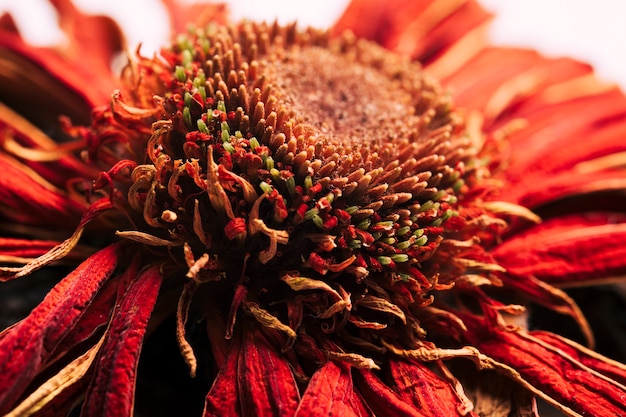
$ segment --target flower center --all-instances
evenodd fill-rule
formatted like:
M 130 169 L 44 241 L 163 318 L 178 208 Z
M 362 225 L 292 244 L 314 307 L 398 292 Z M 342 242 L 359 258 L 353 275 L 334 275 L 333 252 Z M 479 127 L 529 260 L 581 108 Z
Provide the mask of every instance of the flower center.
M 162 59 L 140 59 L 127 75 L 136 110 L 116 96 L 113 107 L 119 133 L 133 150 L 147 145 L 147 158 L 129 152 L 127 158 L 137 163 L 129 182 L 117 179 L 118 189 L 127 191 L 129 209 L 138 229 L 119 235 L 153 246 L 167 246 L 169 255 L 186 261 L 189 278 L 221 288 L 233 302 L 230 315 L 240 307 L 262 325 L 285 333 L 292 344 L 301 328 L 309 334 L 334 334 L 334 343 L 381 347 L 374 333 L 390 328 L 410 326 L 416 339 L 425 335 L 409 312 L 409 306 L 429 304 L 428 292 L 454 280 L 449 254 L 437 249 L 448 234 L 454 234 L 457 197 L 474 157 L 461 121 L 435 83 L 426 78 L 419 67 L 372 44 L 348 38 L 328 41 L 325 35 L 312 31 L 297 33 L 295 29 L 245 24 L 232 28 L 215 28 L 181 37 L 173 48 L 162 51 Z M 102 140 L 93 155 L 127 152 Z M 100 132 L 102 138 L 111 139 L 111 126 Z M 147 107 L 156 91 L 156 107 Z

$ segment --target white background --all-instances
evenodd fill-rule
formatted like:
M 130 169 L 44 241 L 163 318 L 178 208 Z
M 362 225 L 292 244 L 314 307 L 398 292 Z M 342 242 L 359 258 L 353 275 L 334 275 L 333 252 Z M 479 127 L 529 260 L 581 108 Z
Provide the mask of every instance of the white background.
M 481 4 L 498 15 L 493 23 L 492 38 L 494 43 L 510 45 L 532 47 L 552 56 L 572 56 L 592 63 L 602 79 L 619 82 L 626 90 L 626 21 L 626 0 L 482 0 Z M 158 0 L 74 0 L 81 8 L 94 12 L 105 12 L 114 16 L 129 34 L 129 45 L 133 46 L 142 41 L 145 52 L 155 50 L 169 39 L 165 11 Z M 309 24 L 322 27 L 332 24 L 347 4 L 347 0 L 322 0 L 308 1 L 286 0 L 230 0 L 233 18 L 245 17 L 257 20 L 278 18 L 283 22 L 297 20 L 302 24 Z M 62 41 L 62 36 L 55 26 L 54 12 L 45 0 L 0 0 L 0 11 L 11 10 L 26 38 L 33 43 L 42 44 Z

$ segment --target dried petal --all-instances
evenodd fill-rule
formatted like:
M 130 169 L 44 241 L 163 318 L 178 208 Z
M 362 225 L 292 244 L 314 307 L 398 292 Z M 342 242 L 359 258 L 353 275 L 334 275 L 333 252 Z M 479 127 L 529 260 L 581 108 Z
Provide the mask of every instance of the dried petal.
M 354 389 L 351 376 L 350 367 L 341 362 L 327 361 L 323 366 L 314 373 L 298 406 L 295 417 L 311 417 L 344 416 L 349 417 L 370 415 L 371 413 L 364 414 L 364 409 L 356 405 L 354 397 L 358 396 Z
M 277 352 L 270 346 L 265 337 L 259 330 L 247 332 L 238 359 L 237 382 L 242 413 L 242 416 L 257 417 L 270 417 L 280 415 L 290 416 L 294 414 L 300 399 L 299 393 L 291 370 L 284 357 Z
M 238 385 L 236 382 L 238 373 L 239 352 L 242 346 L 236 340 L 231 344 L 229 352 L 222 367 L 214 381 L 212 386 L 205 400 L 205 404 L 203 417 L 238 417 L 242 416 L 240 405 Z
M 45 364 L 63 337 L 72 331 L 77 322 L 97 295 L 101 287 L 113 272 L 116 267 L 119 245 L 112 245 L 95 254 L 84 262 L 52 289 L 42 302 L 26 319 L 7 330 L 0 340 L 0 413 L 7 413 L 12 402 L 16 400 Z
M 371 370 L 361 369 L 355 373 L 355 380 L 360 391 L 369 407 L 378 415 L 382 415 L 390 417 L 425 417 L 429 415 L 425 413 L 406 402 L 381 381 Z
M 517 370 L 526 381 L 559 404 L 562 411 L 574 416 L 587 415 L 612 417 L 626 414 L 626 387 L 584 365 L 561 350 L 539 340 L 524 332 L 514 332 L 491 329 L 480 338 L 474 337 L 479 333 L 475 327 L 471 335 L 475 344 L 481 351 L 497 360 L 507 364 Z
M 497 247 L 493 253 L 498 262 L 506 268 L 508 273 L 518 277 L 533 276 L 554 285 L 568 286 L 588 284 L 608 278 L 626 275 L 626 223 L 614 224 L 610 214 L 593 216 L 587 215 L 575 215 L 546 222 L 532 228 L 523 234 L 512 238 Z M 606 223 L 600 224 L 599 217 L 605 219 Z
M 421 410 L 424 414 L 432 416 L 463 416 L 472 410 L 472 404 L 461 400 L 452 386 L 424 365 L 416 361 L 412 362 L 401 360 L 391 360 L 390 365 L 391 374 L 395 385 L 394 389 L 403 400 L 411 404 L 416 408 Z
M 104 335 L 99 342 L 82 355 L 71 362 L 54 376 L 48 380 L 43 384 L 10 412 L 5 415 L 5 417 L 27 417 L 37 412 L 47 405 L 60 393 L 78 382 L 84 377 L 96 356 L 104 339 Z
M 138 277 L 132 282 L 123 296 L 113 317 L 96 364 L 96 370 L 86 395 L 86 399 L 82 409 L 83 415 L 132 415 L 134 399 L 135 381 L 139 356 L 148 321 L 157 298 L 162 280 L 162 276 L 157 265 L 140 273 Z

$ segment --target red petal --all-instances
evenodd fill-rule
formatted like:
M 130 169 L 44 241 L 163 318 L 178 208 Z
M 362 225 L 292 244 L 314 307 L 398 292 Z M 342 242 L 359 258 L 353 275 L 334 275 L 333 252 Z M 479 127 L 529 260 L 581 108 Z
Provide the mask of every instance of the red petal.
M 617 216 L 599 214 L 594 217 L 583 215 L 570 216 L 565 220 L 547 221 L 534 227 L 524 234 L 514 237 L 500 245 L 493 251 L 493 255 L 500 265 L 507 269 L 507 273 L 516 277 L 533 276 L 548 283 L 565 286 L 578 285 L 626 275 L 626 223 L 613 224 L 619 217 Z M 604 224 L 598 221 L 600 217 L 605 219 Z
M 626 386 L 626 365 L 603 356 L 591 350 L 572 341 L 551 333 L 543 331 L 533 331 L 528 333 L 535 338 L 550 345 L 560 350 L 582 364 Z
M 356 372 L 355 379 L 358 388 L 366 402 L 376 415 L 391 417 L 426 417 L 430 415 L 406 402 L 382 382 L 372 371 L 365 369 L 361 369 Z
M 98 361 L 95 365 L 95 374 L 91 382 L 82 411 L 82 415 L 91 416 L 101 415 L 122 416 L 132 415 L 134 399 L 135 383 L 138 362 L 147 324 L 155 304 L 162 280 L 162 276 L 157 265 L 142 272 L 130 286 L 119 303 L 110 324 L 105 341 L 100 351 Z
M 371 415 L 370 411 L 354 400 L 363 401 L 354 390 L 350 369 L 345 363 L 336 363 L 332 361 L 327 361 L 320 369 L 316 371 L 309 383 L 296 412 L 296 417 L 314 417 L 339 416 L 343 417 Z
M 49 137 L 37 127 L 16 112 L 0 103 L 0 130 L 4 137 L 0 142 L 4 151 L 9 154 L 17 156 L 25 164 L 56 187 L 63 188 L 67 186 L 68 178 L 89 178 L 95 176 L 98 172 L 92 167 L 88 167 L 70 152 L 84 144 L 75 142 L 71 144 L 71 150 L 68 144 L 59 144 Z M 54 111 L 60 111 L 57 107 Z M 50 123 L 57 123 L 56 120 Z
M 523 332 L 512 332 L 490 329 L 483 339 L 476 339 L 471 342 L 478 347 L 481 352 L 517 370 L 526 381 L 549 397 L 581 414 L 599 417 L 610 417 L 626 415 L 626 387 L 593 371 L 560 350 Z M 470 334 L 475 337 L 480 330 L 475 329 Z
M 13 71 L 5 71 L 9 74 L 9 78 L 1 77 L 5 102 L 16 103 L 22 103 L 25 97 L 37 97 L 38 106 L 26 107 L 26 111 L 21 113 L 31 115 L 39 122 L 41 118 L 32 110 L 40 106 L 47 111 L 70 116 L 75 123 L 89 124 L 90 110 L 96 106 L 108 103 L 113 89 L 120 84 L 114 81 L 109 69 L 104 73 L 99 73 L 81 63 L 80 57 L 69 62 L 66 56 L 45 48 L 35 48 L 26 44 L 16 35 L 2 33 L 0 37 L 0 52 L 7 61 L 21 69 L 21 74 L 28 74 L 28 77 L 21 76 Z M 0 61 L 0 66 L 5 66 Z
M 423 412 L 424 414 L 432 416 L 463 416 L 468 413 L 464 409 L 467 405 L 461 401 L 453 387 L 446 381 L 437 375 L 421 363 L 413 362 L 409 362 L 402 360 L 390 360 L 390 366 L 391 374 L 395 384 L 395 390 L 400 396 L 404 400 Z
M 35 308 L 27 318 L 9 329 L 0 340 L 0 414 L 8 411 L 12 402 L 16 400 L 41 369 L 64 336 L 71 332 L 77 322 L 97 295 L 103 284 L 113 272 L 116 266 L 119 245 L 112 245 L 95 254 L 84 262 L 52 289 L 39 306 Z
M 204 417 L 238 417 L 242 415 L 240 409 L 240 404 L 238 400 L 238 390 L 236 382 L 237 378 L 237 372 L 240 343 L 234 341 L 231 345 L 231 347 L 225 361 L 212 386 L 205 400 Z
M 0 260 L 3 262 L 10 262 L 25 263 L 32 259 L 40 256 L 46 253 L 58 244 L 60 242 L 52 241 L 34 240 L 14 238 L 4 238 L 0 237 Z
M 106 16 L 93 16 L 82 13 L 79 8 L 73 5 L 71 0 L 50 0 L 58 12 L 60 27 L 71 41 L 64 53 L 74 58 L 79 59 L 85 67 L 89 67 L 92 72 L 100 72 L 100 74 L 109 74 L 112 61 L 116 54 L 124 51 L 125 47 L 121 30 L 114 20 Z M 101 82 L 105 80 L 97 80 Z
M 339 35 L 346 30 L 350 30 L 358 37 L 372 40 L 393 51 L 410 56 L 423 63 L 428 63 L 464 37 L 465 34 L 488 20 L 490 15 L 483 10 L 476 1 L 451 1 L 443 2 L 428 0 L 410 2 L 398 0 L 382 2 L 375 0 L 356 0 L 351 2 L 332 30 L 335 35 Z
M 34 225 L 56 225 L 74 227 L 84 210 L 82 206 L 69 198 L 62 191 L 57 190 L 46 181 L 35 174 L 28 168 L 5 155 L 0 154 L 0 165 L 3 171 L 0 177 L 0 206 L 5 217 L 19 223 Z
M 263 334 L 258 330 L 253 332 L 247 331 L 238 360 L 237 380 L 242 416 L 257 417 L 268 417 L 281 415 L 290 416 L 294 414 L 298 405 L 300 398 L 293 374 L 284 356 L 279 354 L 268 342 Z
M 225 4 L 209 4 L 205 3 L 199 4 L 191 4 L 177 0 L 161 0 L 169 12 L 168 14 L 171 20 L 171 25 L 172 33 L 184 33 L 187 29 L 191 22 L 201 28 L 210 22 L 214 22 L 223 25 L 227 23 L 228 12 Z

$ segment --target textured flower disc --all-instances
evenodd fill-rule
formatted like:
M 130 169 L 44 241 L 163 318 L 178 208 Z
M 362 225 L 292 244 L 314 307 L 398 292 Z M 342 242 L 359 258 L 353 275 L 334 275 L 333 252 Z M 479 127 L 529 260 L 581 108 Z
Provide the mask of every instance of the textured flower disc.
M 463 123 L 437 85 L 422 73 L 420 67 L 371 43 L 345 37 L 329 42 L 323 32 L 298 32 L 292 27 L 245 24 L 231 28 L 217 27 L 180 37 L 172 48 L 161 52 L 163 59 L 141 59 L 125 72 L 132 103 L 119 94 L 113 96 L 113 117 L 102 116 L 95 124 L 91 158 L 105 166 L 125 148 L 131 151 L 109 171 L 120 197 L 119 205 L 127 208 L 136 229 L 119 231 L 120 236 L 152 246 L 184 247 L 169 249 L 169 254 L 190 268 L 187 276 L 196 284 L 208 283 L 206 292 L 233 300 L 227 329 L 230 336 L 239 306 L 263 325 L 286 336 L 285 345 L 292 345 L 301 326 L 308 334 L 334 333 L 333 342 L 344 346 L 324 349 L 382 351 L 381 335 L 389 342 L 400 336 L 403 347 L 416 347 L 426 333 L 408 307 L 431 304 L 430 291 L 453 283 L 466 266 L 461 262 L 448 262 L 451 254 L 437 247 L 463 225 L 455 210 L 466 180 L 473 179 L 475 158 Z M 148 162 L 134 156 L 141 154 L 151 128 L 147 148 Z M 136 164 L 130 179 L 119 172 Z M 189 309 L 190 298 L 181 309 Z

